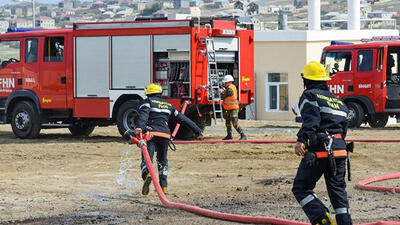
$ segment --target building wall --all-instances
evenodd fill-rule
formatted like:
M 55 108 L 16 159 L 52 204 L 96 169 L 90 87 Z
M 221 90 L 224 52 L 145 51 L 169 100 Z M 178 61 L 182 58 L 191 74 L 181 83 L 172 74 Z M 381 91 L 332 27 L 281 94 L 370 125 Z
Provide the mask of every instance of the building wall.
M 298 101 L 298 97 L 303 89 L 300 77 L 301 70 L 306 62 L 306 55 L 307 51 L 305 42 L 255 42 L 255 62 L 256 84 L 256 118 L 259 120 L 291 120 L 293 116 L 289 106 Z M 266 108 L 266 80 L 265 78 L 267 73 L 288 73 L 288 80 L 289 108 L 287 112 L 277 111 L 266 111 L 265 106 Z

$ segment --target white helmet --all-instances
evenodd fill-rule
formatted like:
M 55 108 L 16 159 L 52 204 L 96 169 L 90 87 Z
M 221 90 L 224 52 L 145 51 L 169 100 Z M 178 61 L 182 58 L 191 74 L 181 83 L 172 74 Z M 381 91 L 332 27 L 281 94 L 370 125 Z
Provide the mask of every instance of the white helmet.
M 225 77 L 224 75 L 223 82 L 223 83 L 232 82 L 234 82 L 234 80 L 232 76 L 233 75 L 226 75 Z

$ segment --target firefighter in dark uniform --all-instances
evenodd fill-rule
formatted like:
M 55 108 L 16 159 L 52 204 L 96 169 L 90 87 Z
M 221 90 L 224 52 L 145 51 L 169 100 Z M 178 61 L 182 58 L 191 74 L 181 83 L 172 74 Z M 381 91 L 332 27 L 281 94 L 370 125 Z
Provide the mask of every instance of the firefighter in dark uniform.
M 227 129 L 227 136 L 222 140 L 228 140 L 233 139 L 232 134 L 232 125 L 240 135 L 240 140 L 245 140 L 247 139 L 245 133 L 244 135 L 243 129 L 239 126 L 238 119 L 239 104 L 238 97 L 237 89 L 235 85 L 233 84 L 234 78 L 230 75 L 226 75 L 223 79 L 223 84 L 224 82 L 225 89 L 221 89 L 221 96 L 223 100 L 223 104 L 225 124 Z
M 303 157 L 300 163 L 293 185 L 292 191 L 297 200 L 300 204 L 310 221 L 313 225 L 317 224 L 322 225 L 336 224 L 324 205 L 313 192 L 316 183 L 323 174 L 324 176 L 330 200 L 335 212 L 336 221 L 338 225 L 351 225 L 352 221 L 349 209 L 349 204 L 346 191 L 345 174 L 345 163 L 347 155 L 346 144 L 344 140 L 347 130 L 347 116 L 348 110 L 344 103 L 332 94 L 329 90 L 326 81 L 331 79 L 326 73 L 324 66 L 314 61 L 304 66 L 302 76 L 305 88 L 306 88 L 300 99 L 299 106 L 303 121 L 302 126 L 297 135 L 297 142 L 295 146 L 295 153 Z M 329 145 L 333 151 L 329 152 Z
M 184 115 L 174 109 L 172 105 L 161 98 L 162 88 L 159 84 L 150 84 L 145 91 L 147 98 L 143 100 L 141 105 L 139 108 L 139 114 L 137 124 L 135 131 L 136 135 L 140 135 L 142 132 L 146 132 L 148 131 L 152 138 L 147 144 L 147 148 L 151 159 L 153 160 L 154 152 L 157 152 L 157 163 L 159 174 L 159 179 L 163 192 L 167 193 L 168 160 L 167 157 L 168 146 L 170 139 L 171 133 L 168 125 L 168 121 L 171 116 L 178 121 L 185 124 L 194 131 L 198 139 L 203 139 L 202 131 L 196 124 Z M 143 196 L 149 194 L 149 188 L 151 181 L 151 177 L 145 162 L 143 155 L 142 156 L 141 169 L 142 177 L 144 181 L 142 192 Z

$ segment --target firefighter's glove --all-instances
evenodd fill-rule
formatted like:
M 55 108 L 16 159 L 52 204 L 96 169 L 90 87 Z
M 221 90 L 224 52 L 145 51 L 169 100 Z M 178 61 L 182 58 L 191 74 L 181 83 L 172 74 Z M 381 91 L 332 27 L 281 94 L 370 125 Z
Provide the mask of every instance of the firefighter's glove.
M 131 143 L 131 140 L 134 136 L 135 138 L 135 134 L 134 131 L 130 130 L 128 130 L 123 134 L 123 138 L 130 143 Z
M 307 167 L 312 168 L 318 166 L 318 161 L 315 153 L 313 152 L 308 151 L 304 156 L 304 158 L 303 158 L 305 163 Z
M 354 142 L 348 142 L 350 143 L 346 143 L 346 148 L 347 152 L 351 152 L 351 154 L 354 150 Z
M 204 137 L 202 133 L 198 133 L 200 134 L 197 134 L 196 139 L 199 140 L 204 140 Z

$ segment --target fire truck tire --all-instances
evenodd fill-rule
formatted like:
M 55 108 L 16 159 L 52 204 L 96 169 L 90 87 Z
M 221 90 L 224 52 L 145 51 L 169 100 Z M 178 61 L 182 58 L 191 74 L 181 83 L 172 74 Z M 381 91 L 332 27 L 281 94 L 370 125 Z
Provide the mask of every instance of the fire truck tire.
M 73 126 L 68 128 L 73 136 L 84 136 L 84 137 L 88 136 L 92 133 L 95 128 L 95 126 L 83 125 L 84 126 L 78 125 L 73 125 Z
M 133 130 L 135 129 L 136 120 L 138 115 L 140 103 L 139 100 L 129 100 L 122 104 L 118 110 L 117 117 L 117 126 L 120 133 L 123 137 L 124 134 L 128 129 Z
M 16 137 L 24 139 L 30 139 L 35 138 L 39 135 L 41 127 L 40 124 L 40 118 L 34 103 L 27 101 L 21 101 L 16 104 L 12 111 L 11 126 L 14 133 Z
M 352 128 L 358 128 L 364 121 L 364 111 L 360 104 L 352 102 L 347 103 L 347 104 L 349 111 L 348 119 L 349 121 L 349 127 Z
M 373 128 L 381 128 L 385 127 L 388 121 L 388 117 L 390 116 L 383 114 L 377 114 L 375 115 L 370 117 L 368 121 L 369 125 Z

